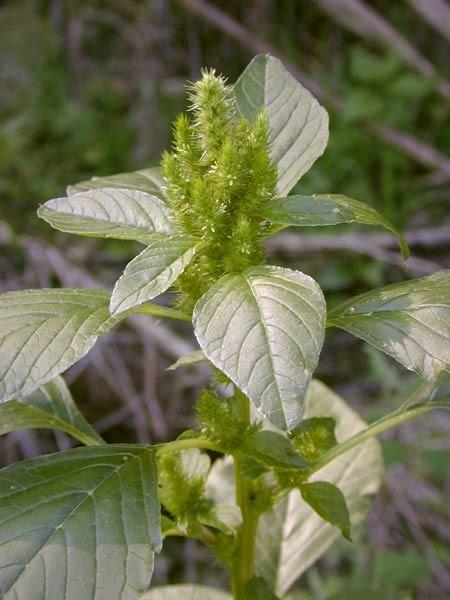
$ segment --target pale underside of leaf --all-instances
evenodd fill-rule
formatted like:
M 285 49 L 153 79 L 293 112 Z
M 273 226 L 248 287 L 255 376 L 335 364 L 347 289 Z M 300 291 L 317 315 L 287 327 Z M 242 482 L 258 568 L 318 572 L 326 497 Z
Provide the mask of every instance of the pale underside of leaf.
M 59 376 L 25 397 L 12 400 L 0 404 L 0 435 L 21 429 L 40 428 L 49 428 L 61 430 L 71 435 L 86 445 L 97 445 L 105 443 L 79 411 L 62 377 Z
M 132 172 L 128 172 L 101 177 L 96 176 L 92 178 L 67 187 L 67 195 L 72 195 L 81 192 L 103 188 L 124 188 L 132 190 L 137 190 L 149 193 L 163 199 L 165 196 L 162 176 L 158 168 L 149 168 Z
M 333 310 L 330 316 L 329 324 L 343 329 L 364 340 L 397 360 L 408 369 L 416 372 L 425 379 L 434 380 L 442 373 L 450 370 L 450 270 L 443 270 L 430 276 L 389 286 L 360 295 Z
M 215 588 L 199 585 L 183 584 L 181 585 L 177 585 L 163 586 L 152 589 L 142 596 L 140 600 L 232 600 L 232 596 L 226 592 Z
M 195 240 L 187 236 L 170 236 L 168 237 L 157 237 L 137 256 L 128 264 L 123 274 L 116 283 L 112 294 L 110 307 L 111 313 L 115 315 L 148 301 L 167 290 L 177 279 L 192 260 L 195 254 Z
M 4 401 L 28 394 L 61 373 L 85 355 L 95 343 L 98 337 L 108 332 L 121 318 L 111 318 L 109 311 L 110 292 L 100 290 L 75 289 L 40 289 L 6 293 L 0 296 L 0 401 Z
M 299 492 L 295 490 L 280 502 L 274 511 L 263 515 L 260 520 L 257 537 L 256 572 L 268 581 L 279 595 L 284 595 L 300 575 L 325 553 L 330 546 L 340 535 L 337 529 L 324 521 L 302 500 Z M 315 481 L 327 481 L 339 487 L 346 499 L 353 526 L 362 520 L 368 509 L 368 501 L 367 496 L 376 492 L 382 482 L 383 464 L 379 443 L 373 439 L 344 454 L 319 471 L 311 479 Z M 305 417 L 331 417 L 337 422 L 336 433 L 338 441 L 343 441 L 365 427 L 364 421 L 338 396 L 321 383 L 314 380 L 309 389 L 305 405 Z
M 294 195 L 282 198 L 276 198 L 265 206 L 265 217 L 274 223 L 297 226 L 323 226 L 347 223 L 357 223 L 361 224 L 379 226 L 394 234 L 398 238 L 403 258 L 407 259 L 409 251 L 406 241 L 400 232 L 386 219 L 373 208 L 368 205 L 343 195 L 335 194 L 316 195 L 308 196 Z
M 108 188 L 103 188 L 82 192 L 66 197 L 50 200 L 38 209 L 38 215 L 49 223 L 54 228 L 64 232 L 91 237 L 97 237 L 134 240 L 144 243 L 155 233 L 169 235 L 173 232 L 170 209 L 160 198 L 143 191 L 120 188 Z
M 77 449 L 22 462 L 0 470 L 0 595 L 5 600 L 138 600 L 150 583 L 154 552 L 160 550 L 160 511 L 157 495 L 157 476 L 153 450 L 136 446 L 115 446 L 111 445 Z
M 303 273 L 279 267 L 267 266 L 251 269 L 239 275 L 225 276 L 200 299 L 195 308 L 193 318 L 195 334 L 204 353 L 213 364 L 224 372 L 250 399 L 266 418 L 281 429 L 292 429 L 301 419 L 302 403 L 313 372 L 316 368 L 324 337 L 325 305 L 321 289 L 313 279 Z
M 277 58 L 265 55 L 258 55 L 250 63 L 234 85 L 234 92 L 239 112 L 246 120 L 253 121 L 260 110 L 265 109 L 269 123 L 272 158 L 278 169 L 278 195 L 286 195 L 301 177 L 323 153 L 328 141 L 328 114 L 308 90 L 303 87 L 285 68 Z
M 181 452 L 178 454 L 180 462 L 180 467 L 184 477 L 188 480 L 205 479 L 210 468 L 211 464 L 210 457 L 197 448 L 192 448 Z

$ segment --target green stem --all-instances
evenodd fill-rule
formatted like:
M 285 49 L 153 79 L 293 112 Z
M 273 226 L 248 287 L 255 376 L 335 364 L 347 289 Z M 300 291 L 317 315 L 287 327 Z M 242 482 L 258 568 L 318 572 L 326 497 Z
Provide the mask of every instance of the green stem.
M 343 442 L 335 446 L 320 456 L 311 466 L 308 473 L 310 475 L 316 472 L 341 455 L 373 437 L 380 434 L 389 429 L 429 411 L 435 408 L 448 408 L 448 405 L 438 402 L 428 402 L 409 407 L 405 410 L 400 410 L 390 414 L 377 421 L 365 429 L 359 432 Z
M 253 577 L 254 573 L 255 551 L 255 543 L 258 521 L 258 515 L 254 510 L 251 498 L 252 490 L 252 483 L 241 474 L 241 460 L 238 452 L 234 457 L 236 494 L 236 503 L 240 508 L 242 516 L 242 523 L 238 531 L 236 541 L 236 550 L 231 572 L 231 579 L 233 595 L 234 600 L 247 600 L 246 585 Z M 240 406 L 241 418 L 248 427 L 250 424 L 250 410 L 248 398 L 236 389 L 236 396 L 239 401 Z
M 159 456 L 166 454 L 172 453 L 194 448 L 199 448 L 212 450 L 217 452 L 224 453 L 222 449 L 217 445 L 202 437 L 196 437 L 194 438 L 183 439 L 156 445 L 154 446 L 156 449 L 156 455 Z
M 192 316 L 188 314 L 178 310 L 172 308 L 151 304 L 144 304 L 130 310 L 129 314 L 138 313 L 145 314 L 149 314 L 153 316 L 157 316 L 175 319 L 190 322 L 192 321 Z

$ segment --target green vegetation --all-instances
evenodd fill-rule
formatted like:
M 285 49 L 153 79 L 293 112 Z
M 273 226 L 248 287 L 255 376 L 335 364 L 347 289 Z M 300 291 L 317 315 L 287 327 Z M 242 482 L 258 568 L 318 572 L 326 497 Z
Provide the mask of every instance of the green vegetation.
M 404 260 L 409 256 L 408 244 L 398 230 L 372 207 L 340 194 L 288 194 L 324 151 L 328 141 L 328 114 L 315 98 L 271 55 L 257 55 L 232 86 L 209 70 L 190 88 L 191 118 L 176 119 L 174 149 L 162 160 L 163 180 L 156 168 L 98 178 L 68 187 L 68 196 L 47 201 L 37 213 L 55 229 L 87 237 L 132 240 L 146 246 L 127 266 L 111 291 L 75 288 L 11 291 L 0 295 L 0 419 L 3 434 L 23 428 L 51 428 L 67 432 L 86 446 L 15 463 L 0 470 L 0 589 L 4 597 L 50 600 L 56 596 L 69 600 L 144 598 L 151 580 L 155 556 L 170 537 L 190 537 L 206 545 L 227 567 L 233 600 L 286 598 L 297 578 L 322 556 L 340 534 L 350 543 L 354 526 L 368 513 L 369 497 L 380 489 L 384 463 L 376 436 L 431 410 L 449 408 L 447 381 L 450 370 L 450 270 L 360 294 L 328 312 L 321 286 L 302 271 L 267 264 L 262 241 L 288 225 L 303 227 L 341 223 L 380 226 L 397 237 Z M 191 322 L 204 359 L 220 374 L 197 400 L 198 429 L 185 431 L 176 440 L 158 444 L 106 444 L 79 412 L 60 374 L 86 355 L 96 342 L 127 317 L 140 313 Z M 337 395 L 314 377 L 327 327 L 340 328 L 367 342 L 426 380 L 400 407 L 368 425 Z M 417 582 L 429 576 L 428 566 L 413 556 L 396 557 L 394 570 L 380 553 L 374 571 L 374 589 L 394 592 L 409 579 L 401 572 L 414 567 Z M 181 589 L 168 586 L 148 592 L 151 599 L 173 598 Z M 149 303 L 168 290 L 175 290 L 174 308 Z M 198 588 L 197 592 L 212 600 L 224 597 L 220 590 Z M 180 361 L 177 368 L 199 360 L 198 352 Z

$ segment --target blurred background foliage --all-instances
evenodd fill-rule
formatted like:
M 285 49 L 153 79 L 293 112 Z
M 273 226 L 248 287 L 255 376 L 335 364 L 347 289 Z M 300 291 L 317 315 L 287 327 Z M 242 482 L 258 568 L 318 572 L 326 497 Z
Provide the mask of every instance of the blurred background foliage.
M 110 286 L 137 249 L 132 243 L 83 240 L 52 231 L 34 215 L 39 203 L 64 194 L 65 185 L 97 175 L 105 175 L 157 164 L 161 151 L 170 144 L 170 122 L 185 107 L 184 82 L 198 78 L 201 66 L 214 67 L 233 82 L 255 53 L 269 50 L 283 59 L 331 112 L 331 136 L 327 152 L 295 187 L 298 192 L 339 192 L 369 203 L 406 232 L 412 247 L 412 260 L 403 264 L 389 235 L 343 227 L 285 232 L 268 243 L 270 259 L 307 271 L 323 285 L 330 305 L 369 288 L 450 267 L 450 121 L 449 49 L 450 41 L 450 4 L 444 0 L 279 0 L 218 1 L 190 0 L 14 0 L 0 2 L 0 290 L 59 285 L 89 287 Z M 355 546 L 340 542 L 302 578 L 291 599 L 360 598 L 420 598 L 437 600 L 450 597 L 448 416 L 440 414 L 406 425 L 382 438 L 387 470 L 385 488 L 375 502 L 368 524 L 357 532 Z M 109 441 L 158 442 L 175 436 L 184 428 L 192 426 L 192 406 L 197 393 L 210 375 L 203 365 L 170 375 L 164 369 L 195 345 L 188 327 L 137 317 L 100 342 L 94 351 L 66 376 L 84 412 Z M 383 355 L 342 332 L 329 332 L 318 374 L 370 421 L 396 406 L 417 384 L 417 378 L 401 370 Z M 218 583 L 225 574 L 195 542 L 170 540 L 156 570 L 157 582 L 197 581 Z M 0 441 L 0 460 L 3 464 L 73 444 L 63 433 L 18 432 Z

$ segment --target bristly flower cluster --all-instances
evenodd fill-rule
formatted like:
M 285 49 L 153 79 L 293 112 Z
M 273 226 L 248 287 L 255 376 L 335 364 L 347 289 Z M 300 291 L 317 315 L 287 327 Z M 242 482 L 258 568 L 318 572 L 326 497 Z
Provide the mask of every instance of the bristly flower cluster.
M 167 197 L 175 215 L 177 228 L 180 232 L 200 239 L 202 243 L 196 259 L 179 279 L 177 285 L 181 297 L 180 302 L 185 309 L 191 309 L 198 298 L 217 280 L 224 274 L 240 272 L 263 261 L 264 257 L 261 240 L 267 225 L 261 218 L 261 207 L 275 195 L 277 171 L 269 156 L 269 131 L 266 117 L 262 112 L 252 124 L 237 115 L 232 90 L 222 77 L 215 75 L 214 71 L 203 71 L 201 80 L 190 86 L 189 100 L 192 117 L 179 116 L 175 123 L 173 151 L 163 156 L 162 167 L 166 185 Z
M 206 436 L 209 440 L 219 445 L 228 452 L 232 452 L 242 444 L 245 438 L 259 430 L 260 428 L 259 424 L 255 424 L 248 427 L 233 411 L 231 405 L 224 399 L 220 399 L 216 394 L 209 390 L 203 390 L 197 402 L 196 408 L 197 418 L 201 429 L 201 433 Z

